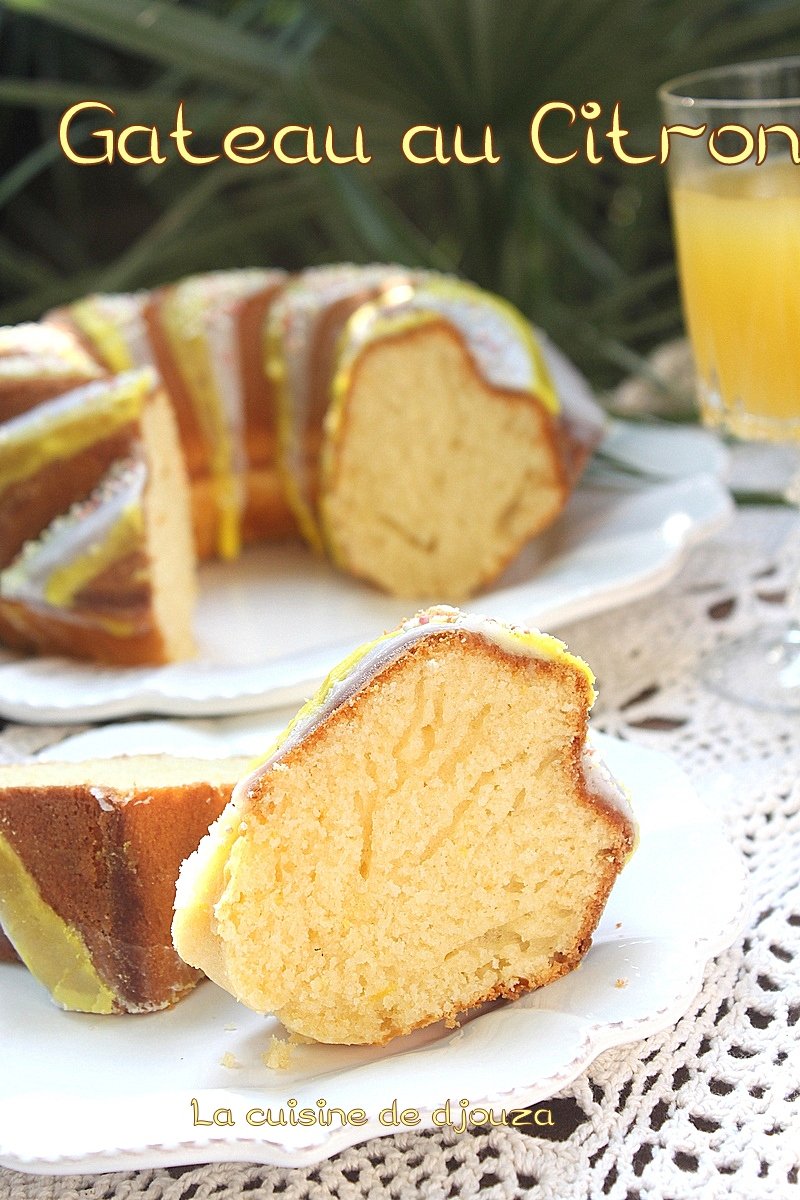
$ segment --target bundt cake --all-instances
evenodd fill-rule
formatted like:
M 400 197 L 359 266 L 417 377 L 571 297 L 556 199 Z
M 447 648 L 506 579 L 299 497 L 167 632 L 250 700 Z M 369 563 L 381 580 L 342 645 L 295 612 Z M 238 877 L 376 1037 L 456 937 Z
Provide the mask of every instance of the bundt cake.
M 99 378 L 104 372 L 97 362 L 69 334 L 44 324 L 27 323 L 20 325 L 0 328 L 0 423 L 18 416 L 46 400 Z
M 191 655 L 195 570 L 187 484 L 173 412 L 152 370 L 146 368 L 103 379 L 47 402 L 0 426 L 0 635 L 7 644 L 22 650 L 71 654 L 103 662 L 126 664 L 166 662 Z
M 14 422 L 37 411 L 43 435 L 60 410 L 30 405 L 94 379 L 101 390 L 133 370 L 158 370 L 174 412 L 189 480 L 195 546 L 200 557 L 234 558 L 242 543 L 297 533 L 342 569 L 396 595 L 456 601 L 490 582 L 528 540 L 556 518 L 604 426 L 599 408 L 577 413 L 557 397 L 535 335 L 515 308 L 469 283 L 396 265 L 332 265 L 289 275 L 277 269 L 210 271 L 149 292 L 91 296 L 49 313 L 43 323 L 0 332 L 0 410 Z M 34 481 L 39 495 L 52 492 L 46 515 L 35 505 L 21 521 L 15 492 L 0 493 L 0 567 L 99 482 L 76 477 L 68 499 L 60 482 L 73 447 L 47 435 L 48 470 Z M 85 654 L 85 646 L 28 639 L 30 649 Z M 115 663 L 132 661 L 105 639 L 93 657 Z M 3 559 L 2 528 L 23 539 Z M 67 520 L 72 526 L 95 506 L 93 500 Z M 109 630 L 115 601 L 105 592 Z M 120 627 L 128 628 L 129 615 L 119 610 Z M 186 653 L 185 642 L 167 657 Z
M 192 851 L 228 801 L 234 784 L 245 770 L 246 760 L 232 759 L 219 762 L 154 756 L 67 763 L 44 763 L 0 765 L 0 919 L 9 944 L 62 1008 L 97 1013 L 152 1011 L 172 1005 L 197 983 L 201 974 L 178 959 L 169 934 L 179 863 Z
M 453 1024 L 459 1013 L 493 998 L 513 997 L 554 980 L 577 966 L 588 947 L 612 884 L 635 845 L 635 824 L 626 798 L 586 745 L 588 710 L 595 696 L 589 668 L 552 637 L 438 606 L 358 651 L 334 670 L 261 764 L 236 787 L 231 802 L 180 871 L 172 936 L 179 954 L 256 1011 L 274 1013 L 289 1030 L 328 1043 L 378 1043 L 440 1019 Z

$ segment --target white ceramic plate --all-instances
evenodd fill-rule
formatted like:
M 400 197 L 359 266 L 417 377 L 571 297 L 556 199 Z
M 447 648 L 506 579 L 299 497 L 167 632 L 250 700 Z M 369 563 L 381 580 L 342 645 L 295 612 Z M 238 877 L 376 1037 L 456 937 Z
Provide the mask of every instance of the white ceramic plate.
M 399 1113 L 414 1108 L 421 1128 L 446 1120 L 441 1108 L 449 1098 L 454 1121 L 463 1108 L 517 1109 L 536 1105 L 572 1080 L 604 1049 L 638 1039 L 671 1025 L 688 1007 L 699 989 L 706 960 L 727 947 L 744 927 L 749 909 L 744 866 L 675 764 L 662 755 L 605 737 L 595 739 L 610 768 L 629 786 L 642 830 L 639 848 L 615 885 L 592 947 L 578 971 L 516 1002 L 487 1007 L 454 1032 L 437 1025 L 378 1049 L 303 1045 L 295 1048 L 289 1070 L 271 1071 L 261 1060 L 278 1023 L 251 1013 L 209 982 L 171 1011 L 143 1016 L 98 1017 L 60 1012 L 21 966 L 0 966 L 0 1164 L 27 1171 L 61 1174 L 232 1160 L 299 1166 L 319 1162 L 351 1143 L 400 1130 Z M 283 1112 L 316 1107 L 319 1100 L 346 1110 L 364 1109 L 366 1123 L 275 1127 L 249 1125 L 246 1114 L 256 1108 Z M 230 1109 L 233 1126 L 194 1125 L 192 1098 L 201 1119 L 210 1120 L 216 1109 Z
M 34 723 L 95 721 L 148 713 L 184 716 L 251 712 L 298 702 L 309 694 L 330 667 L 359 643 L 392 626 L 422 605 L 394 599 L 336 573 L 299 544 L 249 549 L 236 564 L 206 564 L 201 570 L 201 591 L 196 623 L 200 652 L 196 661 L 157 668 L 105 668 L 58 658 L 31 659 L 0 651 L 0 717 Z M 731 513 L 731 501 L 719 478 L 726 457 L 718 441 L 701 429 L 648 428 L 614 422 L 605 443 L 610 456 L 595 463 L 557 524 L 525 550 L 493 588 L 471 600 L 470 607 L 498 618 L 547 627 L 639 597 L 663 585 L 677 570 L 688 546 L 716 531 Z

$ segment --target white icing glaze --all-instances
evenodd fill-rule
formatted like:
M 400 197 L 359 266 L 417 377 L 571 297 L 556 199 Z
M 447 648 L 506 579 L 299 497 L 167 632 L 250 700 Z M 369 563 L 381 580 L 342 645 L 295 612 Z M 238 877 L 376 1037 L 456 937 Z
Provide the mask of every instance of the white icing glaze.
M 235 304 L 232 302 L 212 313 L 207 311 L 204 320 L 205 335 L 209 349 L 215 390 L 230 437 L 231 457 L 231 469 L 238 475 L 247 470 L 247 459 L 244 435 L 244 402 L 240 355 L 235 316 Z
M 601 800 L 609 809 L 621 813 L 636 830 L 636 820 L 627 794 L 614 778 L 594 747 L 586 745 L 582 754 L 581 769 L 587 791 Z
M 74 377 L 77 369 L 84 376 L 94 376 L 98 378 L 102 375 L 101 369 L 94 367 L 90 360 L 83 362 L 73 358 L 61 357 L 54 354 L 38 353 L 11 355 L 0 355 L 0 380 L 20 380 L 37 379 L 42 377 L 70 379 Z
M 237 785 L 232 798 L 233 804 L 239 806 L 244 802 L 249 787 L 266 772 L 280 766 L 284 757 L 310 735 L 415 643 L 449 630 L 461 630 L 481 637 L 511 656 L 546 661 L 570 659 L 591 678 L 591 674 L 583 663 L 571 656 L 562 642 L 538 631 L 507 625 L 485 616 L 462 612 L 447 605 L 428 610 L 407 621 L 396 631 L 375 643 L 341 680 L 335 682 L 321 704 L 298 721 L 268 759 Z M 587 749 L 584 755 L 582 767 L 588 791 L 597 796 L 610 808 L 621 813 L 631 824 L 635 824 L 629 801 L 593 750 Z
M 80 360 L 91 363 L 74 338 L 65 330 L 52 325 L 29 322 L 14 326 L 0 327 L 0 359 L 9 356 L 47 355 Z
M 222 426 L 229 440 L 231 474 L 239 476 L 246 470 L 247 462 L 245 439 L 243 379 L 241 373 L 241 358 L 236 317 L 238 304 L 265 288 L 276 286 L 285 278 L 285 271 L 253 268 L 245 270 L 219 271 L 191 277 L 175 285 L 174 300 L 178 307 L 183 328 L 189 336 L 198 336 L 204 339 L 208 348 L 214 393 L 216 397 Z
M 147 292 L 132 293 L 100 294 L 92 296 L 91 300 L 101 317 L 115 327 L 127 350 L 133 367 L 155 366 L 146 324 L 144 320 L 144 309 L 149 297 Z
M 412 314 L 432 314 L 441 316 L 458 330 L 485 381 L 498 389 L 536 392 L 541 385 L 528 341 L 524 338 L 521 330 L 497 301 L 473 285 L 450 278 L 429 280 L 405 294 L 403 289 L 396 289 L 354 316 L 348 332 L 354 354 L 380 333 L 387 319 L 401 321 Z
M 69 391 L 7 421 L 0 424 L 0 449 L 13 446 L 15 442 L 25 442 L 31 439 L 39 427 L 43 435 L 61 422 L 87 418 L 94 411 L 102 412 L 113 411 L 117 402 L 127 402 L 134 394 L 142 400 L 153 391 L 158 376 L 149 367 L 98 380 Z
M 53 574 L 65 565 L 88 554 L 92 547 L 102 543 L 127 510 L 141 505 L 148 474 L 145 461 L 140 458 L 131 458 L 112 466 L 88 501 L 77 502 L 63 515 L 55 519 L 36 540 L 29 541 L 13 563 L 0 574 L 0 593 L 4 598 L 18 600 L 38 606 L 47 606 L 47 586 Z

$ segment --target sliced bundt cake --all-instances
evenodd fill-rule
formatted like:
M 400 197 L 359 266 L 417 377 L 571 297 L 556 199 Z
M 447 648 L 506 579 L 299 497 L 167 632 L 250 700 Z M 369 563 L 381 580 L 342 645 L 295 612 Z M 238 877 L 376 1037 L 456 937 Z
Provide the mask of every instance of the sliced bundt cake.
M 196 582 L 187 482 L 174 416 L 151 370 L 127 373 L 68 394 L 0 427 L 0 486 L 6 485 L 0 505 L 0 544 L 6 564 L 0 574 L 0 632 L 6 643 L 23 650 L 69 655 L 117 664 L 158 663 L 189 657 L 193 652 L 192 619 Z

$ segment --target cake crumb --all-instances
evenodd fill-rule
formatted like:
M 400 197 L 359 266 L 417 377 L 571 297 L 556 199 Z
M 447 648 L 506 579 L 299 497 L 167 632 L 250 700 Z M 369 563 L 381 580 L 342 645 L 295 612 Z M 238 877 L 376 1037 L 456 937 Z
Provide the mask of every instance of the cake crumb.
M 238 1027 L 232 1024 L 227 1024 L 223 1027 L 225 1031 L 236 1031 L 237 1028 Z
M 220 1061 L 220 1065 L 228 1069 L 235 1069 L 241 1066 L 235 1055 L 230 1052 L 226 1052 Z
M 261 1055 L 264 1065 L 273 1070 L 285 1070 L 291 1068 L 294 1048 L 290 1040 L 284 1040 L 274 1035 L 271 1038 L 269 1048 Z
M 615 923 L 615 928 L 618 929 L 622 928 L 622 923 L 623 922 L 619 921 Z
M 620 977 L 616 979 L 614 986 L 618 989 L 621 989 L 626 987 L 628 983 L 628 979 Z
M 286 1070 L 292 1066 L 296 1046 L 315 1044 L 313 1039 L 298 1033 L 292 1033 L 287 1039 L 272 1035 L 268 1050 L 262 1054 L 262 1060 L 267 1067 L 273 1070 Z

